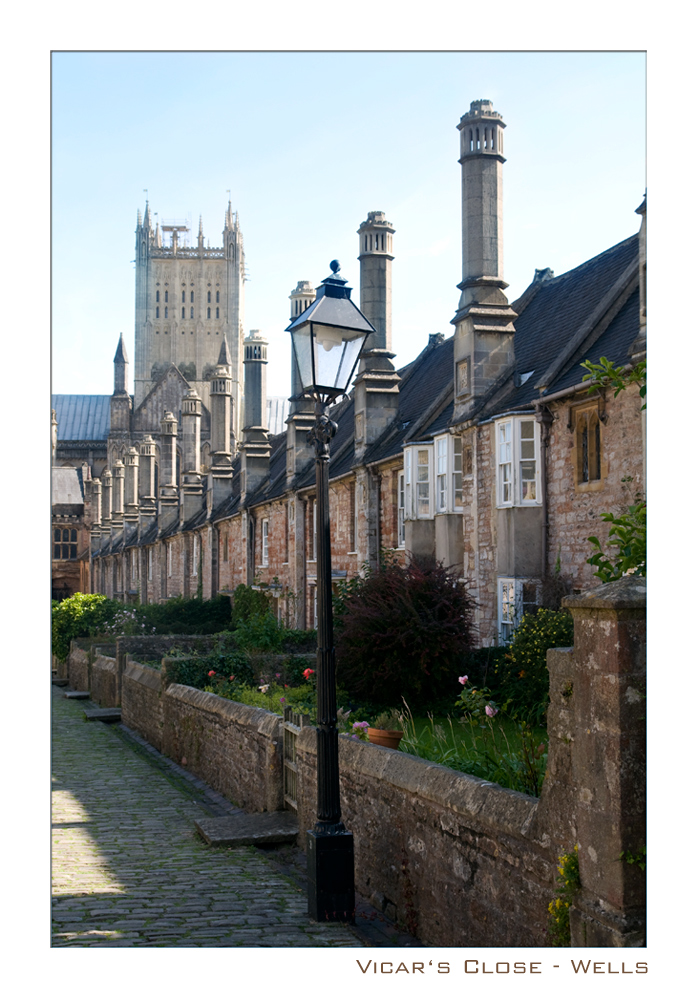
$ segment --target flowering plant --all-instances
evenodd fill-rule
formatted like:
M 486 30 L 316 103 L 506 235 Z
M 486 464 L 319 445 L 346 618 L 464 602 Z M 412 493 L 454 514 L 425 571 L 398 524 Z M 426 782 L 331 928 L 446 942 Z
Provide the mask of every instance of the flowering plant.
M 311 676 L 316 672 L 312 668 L 308 668 L 303 671 L 303 675 L 306 681 L 310 681 Z
M 467 720 L 477 720 L 484 715 L 493 719 L 500 709 L 492 697 L 492 693 L 489 688 L 485 687 L 479 688 L 464 687 L 455 704 L 458 708 L 462 709 Z M 463 684 L 469 679 L 465 676 L 458 681 Z
M 369 723 L 365 721 L 360 721 L 352 724 L 352 739 L 363 741 L 368 741 L 368 733 Z

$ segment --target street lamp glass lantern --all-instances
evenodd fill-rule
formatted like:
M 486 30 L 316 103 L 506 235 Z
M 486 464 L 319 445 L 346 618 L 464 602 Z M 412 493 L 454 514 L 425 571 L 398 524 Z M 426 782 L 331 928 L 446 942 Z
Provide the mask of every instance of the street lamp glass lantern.
M 287 328 L 291 335 L 303 392 L 328 401 L 346 393 L 367 336 L 375 329 L 350 299 L 351 289 L 346 287 L 346 280 L 338 277 L 339 263 L 332 261 L 333 275 L 324 281 L 317 290 L 317 299 Z

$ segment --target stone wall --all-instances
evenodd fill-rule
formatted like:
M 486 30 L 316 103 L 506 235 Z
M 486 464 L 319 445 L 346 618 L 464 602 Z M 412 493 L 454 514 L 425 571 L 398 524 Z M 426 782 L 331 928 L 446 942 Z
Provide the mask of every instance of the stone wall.
M 478 946 L 533 946 L 546 944 L 547 905 L 553 894 L 556 854 L 529 833 L 538 800 L 406 754 L 340 737 L 340 774 L 343 823 L 354 833 L 356 891 L 405 926 L 426 945 L 455 947 Z M 316 802 L 316 730 L 310 727 L 302 730 L 297 742 L 297 762 L 299 769 L 299 824 L 302 832 L 314 826 Z
M 163 695 L 163 731 L 162 752 L 186 768 L 241 807 L 251 812 L 279 810 L 283 808 L 282 787 L 282 731 L 280 717 L 261 709 L 238 704 L 206 692 L 172 683 Z
M 154 747 L 162 753 L 162 742 L 164 720 L 162 699 L 165 681 L 164 671 L 132 662 L 128 662 L 121 677 L 121 718 L 124 725 L 136 731 Z
M 91 665 L 89 684 L 89 688 L 92 700 L 102 707 L 113 707 L 118 704 L 117 697 L 117 679 L 116 658 L 103 655 L 101 647 L 97 647 Z

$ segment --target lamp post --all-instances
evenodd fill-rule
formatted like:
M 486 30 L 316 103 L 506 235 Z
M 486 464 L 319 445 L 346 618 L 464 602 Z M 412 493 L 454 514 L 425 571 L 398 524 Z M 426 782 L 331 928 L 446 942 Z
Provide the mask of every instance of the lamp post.
M 375 329 L 352 302 L 346 280 L 338 276 L 340 265 L 337 260 L 330 263 L 332 274 L 318 287 L 316 300 L 289 326 L 303 392 L 315 400 L 315 424 L 308 438 L 315 448 L 317 518 L 317 603 L 318 625 L 317 676 L 317 823 L 307 834 L 309 915 L 317 921 L 354 921 L 354 861 L 353 836 L 341 822 L 336 690 L 332 611 L 332 584 L 329 499 L 329 472 L 330 442 L 338 427 L 329 417 L 330 405 L 347 391 L 366 338 Z

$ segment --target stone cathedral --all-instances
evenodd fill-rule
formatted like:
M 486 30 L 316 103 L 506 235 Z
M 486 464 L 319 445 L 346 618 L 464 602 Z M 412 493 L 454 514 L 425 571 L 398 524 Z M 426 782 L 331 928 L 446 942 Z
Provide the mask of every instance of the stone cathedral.
M 211 380 L 218 366 L 224 365 L 230 387 L 229 416 L 232 453 L 240 440 L 244 410 L 243 388 L 244 258 L 243 239 L 237 215 L 227 204 L 221 247 L 206 247 L 201 218 L 196 245 L 186 245 L 187 225 L 153 223 L 148 202 L 143 217 L 137 212 L 136 240 L 134 397 L 130 397 L 126 380 L 128 363 L 122 338 L 115 356 L 115 393 L 110 402 L 110 428 L 107 463 L 110 468 L 117 459 L 123 461 L 130 446 L 141 444 L 147 436 L 160 437 L 163 414 L 167 412 L 180 419 L 185 394 L 201 415 L 202 462 L 206 469 L 211 465 Z

